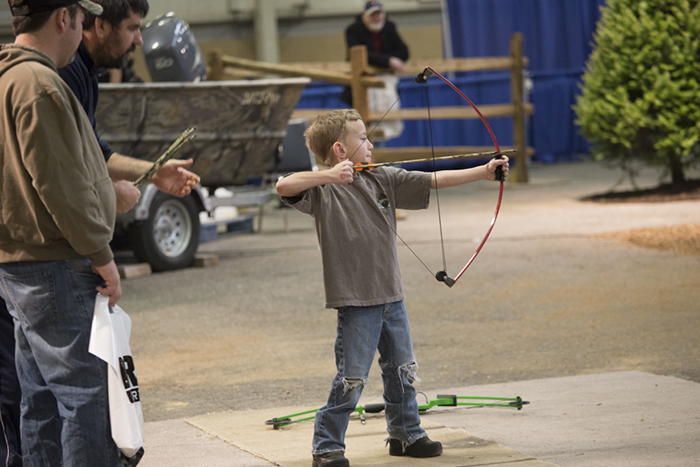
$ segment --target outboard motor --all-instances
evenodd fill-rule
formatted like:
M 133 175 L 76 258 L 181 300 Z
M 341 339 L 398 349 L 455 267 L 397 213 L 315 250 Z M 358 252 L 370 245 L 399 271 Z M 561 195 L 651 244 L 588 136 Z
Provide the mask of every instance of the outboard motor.
M 186 22 L 175 16 L 172 11 L 156 18 L 148 23 L 142 31 L 143 44 L 142 48 L 151 78 L 154 82 L 171 82 L 175 81 L 198 82 L 206 79 L 206 66 L 200 52 L 193 34 Z

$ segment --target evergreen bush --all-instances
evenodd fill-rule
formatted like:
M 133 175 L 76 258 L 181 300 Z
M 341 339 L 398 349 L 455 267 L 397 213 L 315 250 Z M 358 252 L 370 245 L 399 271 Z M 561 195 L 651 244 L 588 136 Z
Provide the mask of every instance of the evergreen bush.
M 673 183 L 685 182 L 684 170 L 700 161 L 700 0 L 608 0 L 608 4 L 601 9 L 602 14 L 594 38 L 593 51 L 588 61 L 581 88 L 583 92 L 574 107 L 582 133 L 592 144 L 592 152 L 595 157 L 627 170 L 632 174 L 637 163 L 663 166 L 671 173 Z

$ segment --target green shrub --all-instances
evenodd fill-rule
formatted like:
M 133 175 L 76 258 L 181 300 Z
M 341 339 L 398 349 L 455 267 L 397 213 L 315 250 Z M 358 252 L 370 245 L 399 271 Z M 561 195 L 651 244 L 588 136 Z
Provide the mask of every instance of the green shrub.
M 665 167 L 671 174 L 674 184 L 685 181 L 684 170 L 700 161 L 700 0 L 608 0 L 608 5 L 602 8 L 602 16 L 594 36 L 595 44 L 583 77 L 582 93 L 574 107 L 582 133 L 592 144 L 592 151 L 595 157 L 632 172 L 638 162 Z

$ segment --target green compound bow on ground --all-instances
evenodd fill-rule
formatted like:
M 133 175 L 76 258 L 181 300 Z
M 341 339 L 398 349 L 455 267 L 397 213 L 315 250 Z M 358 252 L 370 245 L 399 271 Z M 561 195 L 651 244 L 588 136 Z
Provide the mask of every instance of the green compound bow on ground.
M 487 397 L 444 395 L 438 395 L 436 399 L 429 400 L 427 404 L 418 406 L 419 411 L 423 412 L 435 406 L 450 407 L 460 406 L 481 407 L 494 407 L 515 408 L 520 411 L 523 405 L 529 404 L 529 401 L 523 401 L 520 396 L 513 398 Z M 320 409 L 315 409 L 275 418 L 265 421 L 265 425 L 272 425 L 275 430 L 291 424 L 315 419 L 315 415 L 304 417 L 305 415 L 314 414 Z M 385 403 L 377 403 L 364 406 L 359 406 L 353 411 L 358 413 L 362 424 L 366 421 L 364 413 L 381 413 L 385 408 Z M 458 402 L 462 400 L 481 401 L 483 402 Z

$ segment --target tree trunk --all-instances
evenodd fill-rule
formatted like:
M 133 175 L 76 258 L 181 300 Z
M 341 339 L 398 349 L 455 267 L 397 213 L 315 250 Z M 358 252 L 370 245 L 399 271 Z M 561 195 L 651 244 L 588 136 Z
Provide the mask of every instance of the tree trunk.
M 681 162 L 681 157 L 677 155 L 672 155 L 669 159 L 670 168 L 672 177 L 672 184 L 680 184 L 685 183 L 686 179 L 684 173 L 683 166 Z

